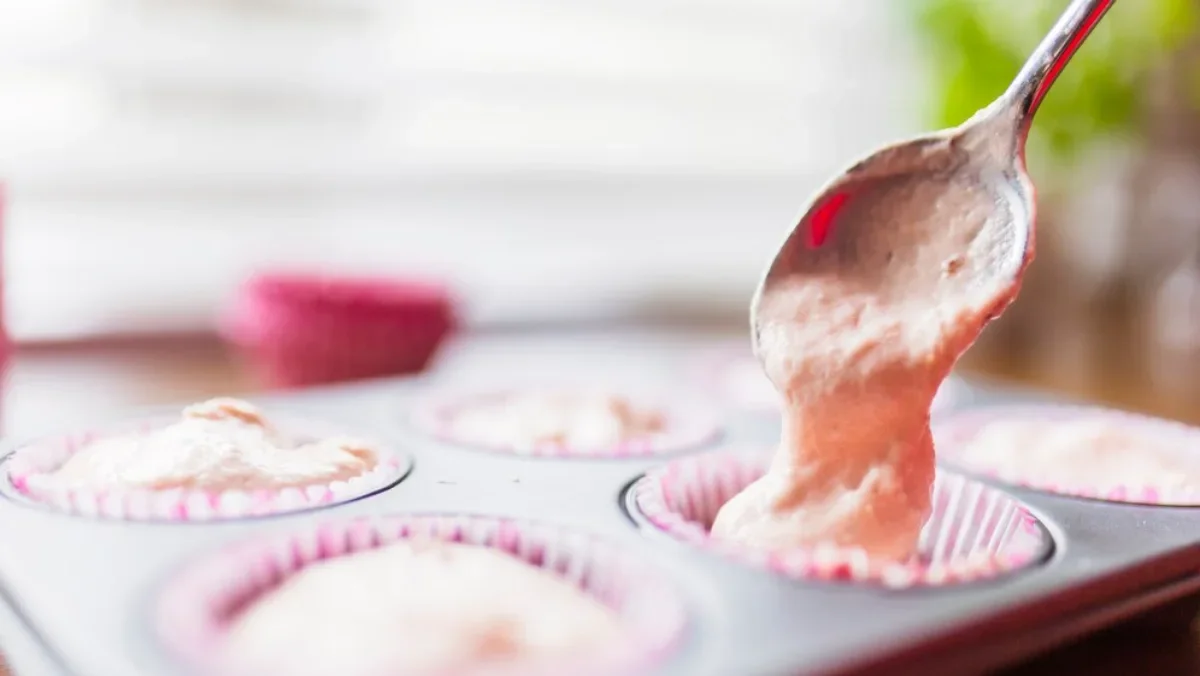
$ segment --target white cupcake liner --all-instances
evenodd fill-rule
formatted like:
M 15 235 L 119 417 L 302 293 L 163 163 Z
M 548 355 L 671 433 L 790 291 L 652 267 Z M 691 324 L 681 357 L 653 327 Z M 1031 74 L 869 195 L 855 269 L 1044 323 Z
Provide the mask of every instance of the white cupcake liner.
M 744 350 L 731 348 L 709 356 L 700 367 L 702 381 L 723 401 L 736 408 L 749 411 L 778 414 L 783 404 L 757 360 Z M 966 389 L 961 379 L 951 374 L 941 385 L 931 405 L 931 413 L 941 415 L 959 406 L 965 397 Z
M 663 432 L 625 441 L 614 446 L 585 447 L 546 443 L 523 446 L 501 442 L 489 443 L 461 437 L 454 428 L 455 416 L 472 406 L 518 395 L 532 388 L 514 388 L 432 395 L 413 409 L 412 425 L 418 431 L 445 443 L 486 451 L 524 456 L 559 458 L 632 458 L 669 454 L 701 447 L 718 439 L 722 431 L 712 410 L 692 402 L 673 401 L 664 396 L 647 395 L 611 388 L 606 391 L 613 395 L 626 397 L 636 405 L 651 407 L 662 412 L 666 421 L 666 428 Z M 570 387 L 537 388 L 540 392 L 548 389 L 570 391 Z
M 385 488 L 401 480 L 411 469 L 411 458 L 405 454 L 372 443 L 378 462 L 370 471 L 347 480 L 278 489 L 232 490 L 121 488 L 88 488 L 66 485 L 52 473 L 75 453 L 100 439 L 150 432 L 178 421 L 180 417 L 164 415 L 121 423 L 104 428 L 46 438 L 19 446 L 3 462 L 5 479 L 0 487 L 10 496 L 25 499 L 45 507 L 80 516 L 137 521 L 211 521 L 254 517 L 295 512 L 351 501 Z M 302 441 L 329 437 L 328 426 L 273 416 L 270 422 L 287 437 Z
M 1088 483 L 1059 483 L 1037 476 L 1036 472 L 1015 473 L 1005 468 L 995 468 L 960 456 L 966 444 L 990 422 L 1007 419 L 1039 419 L 1051 424 L 1057 421 L 1088 419 L 1116 422 L 1156 440 L 1169 440 L 1177 445 L 1181 454 L 1200 454 L 1200 430 L 1178 422 L 1100 407 L 1046 404 L 1042 405 L 1001 405 L 975 409 L 938 421 L 933 428 L 939 460 L 959 470 L 1025 488 L 1067 496 L 1109 502 L 1150 505 L 1190 507 L 1200 506 L 1200 472 L 1197 473 L 1197 487 L 1122 484 L 1099 486 Z
M 315 562 L 386 546 L 413 536 L 497 549 L 562 578 L 615 611 L 629 640 L 572 658 L 566 663 L 514 666 L 512 671 L 489 668 L 488 675 L 513 674 L 531 675 L 640 673 L 672 657 L 687 625 L 687 612 L 669 579 L 612 543 L 555 526 L 493 517 L 418 515 L 369 517 L 322 524 L 299 533 L 249 542 L 193 563 L 166 585 L 156 607 L 161 638 L 181 660 L 202 670 L 217 668 L 222 674 L 241 673 L 222 656 L 222 643 L 237 613 L 278 586 L 286 578 Z
M 1051 551 L 1052 540 L 1034 516 L 1013 498 L 998 490 L 961 476 L 939 471 L 934 484 L 931 516 L 922 530 L 916 558 L 906 562 L 872 560 L 864 550 L 831 545 L 767 552 L 713 538 L 708 531 L 720 507 L 768 470 L 771 455 L 721 452 L 679 459 L 650 472 L 631 487 L 631 508 L 652 526 L 684 543 L 792 578 L 873 583 L 892 588 L 952 585 L 993 578 L 1037 564 Z

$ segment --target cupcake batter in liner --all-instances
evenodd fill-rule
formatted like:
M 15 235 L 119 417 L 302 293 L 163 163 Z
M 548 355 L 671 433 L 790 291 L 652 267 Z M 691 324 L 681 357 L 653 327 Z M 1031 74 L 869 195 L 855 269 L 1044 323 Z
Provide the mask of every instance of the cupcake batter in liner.
M 220 669 L 220 673 L 245 676 L 262 671 L 234 657 L 232 638 L 244 613 L 304 568 L 332 559 L 383 548 L 400 543 L 461 543 L 509 555 L 581 591 L 581 602 L 596 603 L 614 615 L 620 634 L 591 646 L 580 654 L 480 665 L 480 669 L 452 669 L 452 674 L 528 674 L 538 676 L 561 674 L 605 674 L 638 672 L 663 662 L 673 653 L 686 626 L 686 612 L 669 579 L 614 544 L 560 527 L 523 521 L 477 516 L 399 515 L 326 523 L 295 534 L 248 542 L 194 562 L 169 582 L 158 599 L 156 624 L 166 645 L 184 662 L 202 669 Z M 398 673 L 392 665 L 380 664 L 369 676 Z M 333 630 L 323 622 L 337 618 L 313 618 L 313 630 Z M 298 665 L 279 664 L 279 668 L 290 673 Z M 421 621 L 418 615 L 408 617 L 406 621 Z M 262 646 L 273 654 L 274 646 Z M 349 676 L 365 676 L 359 670 Z M 445 622 L 444 616 L 429 621 Z
M 931 514 L 920 535 L 917 558 L 905 561 L 874 560 L 861 549 L 819 545 L 814 547 L 773 551 L 754 549 L 714 538 L 708 531 L 721 506 L 766 472 L 771 460 L 770 454 L 720 452 L 679 459 L 648 473 L 630 487 L 629 508 L 656 529 L 691 545 L 791 578 L 873 583 L 892 588 L 952 585 L 993 578 L 1040 563 L 1051 552 L 1052 539 L 1034 516 L 1017 501 L 998 490 L 956 474 L 939 471 L 934 482 Z
M 1120 503 L 1171 506 L 1200 506 L 1200 430 L 1174 421 L 1098 407 L 1063 405 L 1012 405 L 987 407 L 961 413 L 933 425 L 939 459 L 960 470 L 1026 488 L 1073 497 Z
M 111 425 L 104 428 L 48 438 L 20 445 L 3 462 L 5 479 L 0 486 L 8 497 L 79 516 L 140 521 L 209 521 L 255 517 L 301 511 L 350 501 L 373 493 L 399 482 L 411 470 L 411 459 L 406 455 L 371 442 L 359 441 L 374 455 L 374 464 L 361 474 L 327 482 L 266 488 L 226 489 L 172 487 L 163 489 L 135 486 L 89 486 L 64 480 L 55 473 L 82 450 L 94 448 L 95 444 L 156 433 L 179 421 L 179 416 L 163 415 Z M 285 439 L 298 445 L 341 436 L 329 434 L 329 426 L 306 420 L 271 415 L 272 427 Z
M 552 386 L 544 388 L 525 388 L 433 396 L 414 410 L 412 421 L 416 429 L 443 442 L 481 450 L 532 457 L 629 458 L 669 454 L 702 446 L 719 438 L 720 430 L 712 411 L 693 403 L 682 403 L 661 397 L 632 394 L 617 390 L 591 390 Z M 626 422 L 622 418 L 633 418 L 638 425 L 644 425 L 651 417 L 655 428 L 628 434 L 617 428 Z M 569 431 L 568 417 L 583 421 L 591 429 Z M 559 428 L 575 434 L 577 440 L 563 440 L 564 434 L 546 434 Z M 476 419 L 470 432 L 462 426 L 468 415 Z M 496 424 L 496 433 L 490 435 L 484 426 Z M 540 410 L 540 402 L 549 402 Z M 530 438 L 520 439 L 528 431 Z

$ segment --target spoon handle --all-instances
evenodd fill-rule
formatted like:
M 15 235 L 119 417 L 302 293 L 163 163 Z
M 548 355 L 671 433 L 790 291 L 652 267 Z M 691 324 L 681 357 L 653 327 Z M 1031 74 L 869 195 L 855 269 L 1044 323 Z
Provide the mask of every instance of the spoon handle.
M 1022 146 L 1037 109 L 1062 70 L 1111 6 L 1116 0 L 1072 0 L 1067 8 L 1054 26 L 1025 63 L 1004 98 L 1015 110 L 1018 136 Z

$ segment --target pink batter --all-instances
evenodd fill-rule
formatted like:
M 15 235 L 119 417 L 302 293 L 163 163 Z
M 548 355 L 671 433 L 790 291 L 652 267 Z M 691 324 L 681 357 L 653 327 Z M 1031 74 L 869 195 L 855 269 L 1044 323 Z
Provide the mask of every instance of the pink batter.
M 992 472 L 1010 480 L 1033 480 L 1039 484 L 1105 490 L 1120 487 L 1155 487 L 1161 490 L 1200 490 L 1200 460 L 1181 450 L 1177 439 L 1164 437 L 1151 431 L 1142 431 L 1136 423 L 1084 417 L 1076 420 L 998 419 L 987 423 L 959 448 L 954 449 L 954 460 L 964 466 Z
M 53 475 L 69 486 L 85 488 L 148 488 L 152 489 L 195 488 L 214 490 L 245 489 L 272 489 L 320 484 L 346 480 L 370 471 L 377 462 L 377 455 L 366 443 L 345 439 L 329 439 L 298 445 L 274 431 L 256 408 L 245 402 L 232 399 L 215 399 L 186 408 L 179 422 L 153 432 L 101 439 L 74 453 Z
M 256 602 L 232 622 L 223 654 L 228 663 L 239 667 L 238 673 L 310 675 L 381 676 L 392 674 L 479 674 L 498 667 L 528 667 L 549 661 L 586 657 L 598 650 L 621 648 L 626 636 L 616 613 L 552 573 L 534 567 L 506 553 L 482 547 L 449 543 L 408 541 L 311 565 Z M 524 673 L 526 668 L 504 673 Z
M 929 513 L 935 462 L 929 424 L 931 403 L 958 357 L 977 337 L 988 317 L 1001 311 L 1017 292 L 1019 280 L 989 280 L 989 260 L 996 247 L 985 227 L 994 212 L 994 196 L 968 184 L 956 190 L 905 178 L 904 163 L 929 161 L 922 158 L 893 157 L 899 177 L 848 202 L 834 228 L 872 228 L 871 249 L 854 252 L 863 263 L 849 274 L 830 256 L 802 274 L 767 280 L 759 297 L 757 354 L 785 405 L 782 443 L 769 471 L 722 507 L 712 526 L 712 536 L 752 547 L 775 550 L 824 544 L 861 548 L 874 557 L 898 561 L 912 556 Z
M 521 449 L 530 449 L 545 445 L 584 449 L 612 448 L 631 440 L 649 437 L 662 431 L 667 423 L 661 411 L 643 408 L 624 398 L 605 394 L 580 392 L 532 392 L 494 398 L 465 407 L 455 415 L 451 423 L 454 434 L 460 439 L 486 445 L 501 445 Z

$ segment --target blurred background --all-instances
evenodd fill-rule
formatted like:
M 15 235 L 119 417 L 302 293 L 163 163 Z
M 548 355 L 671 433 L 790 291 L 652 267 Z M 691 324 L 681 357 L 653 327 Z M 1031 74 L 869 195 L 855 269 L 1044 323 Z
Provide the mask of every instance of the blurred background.
M 853 157 L 897 136 L 959 122 L 1000 91 L 1063 2 L 938 0 L 820 2 L 816 0 L 671 0 L 564 3 L 537 0 L 4 0 L 0 34 L 0 173 L 5 185 L 4 271 L 7 329 L 17 342 L 75 341 L 92 337 L 204 333 L 243 278 L 265 267 L 426 276 L 445 280 L 459 291 L 469 325 L 671 318 L 742 321 L 757 274 L 808 194 Z M 1121 349 L 1118 362 L 1151 352 L 1185 352 L 1200 340 L 1195 273 L 1200 194 L 1193 2 L 1149 0 L 1119 6 L 1061 81 L 1040 117 L 1030 160 L 1041 196 L 1039 257 L 1023 298 L 985 344 L 1069 382 L 1092 379 L 1102 341 L 1118 330 L 1147 335 L 1148 350 Z
M 741 330 L 756 277 L 810 192 L 854 157 L 898 136 L 958 123 L 1000 91 L 1065 3 L 1036 0 L 612 0 L 569 3 L 521 0 L 0 0 L 0 179 L 4 187 L 4 288 L 7 331 L 18 346 L 9 388 L 34 387 L 5 405 L 10 426 L 32 411 L 43 368 L 57 369 L 82 346 L 142 341 L 133 354 L 148 360 L 151 340 L 177 371 L 220 355 L 176 357 L 212 334 L 217 318 L 248 276 L 275 269 L 398 276 L 444 283 L 455 291 L 463 324 L 475 330 L 575 322 L 706 322 Z M 1199 420 L 1200 317 L 1200 84 L 1194 0 L 1148 0 L 1119 4 L 1063 77 L 1039 117 L 1029 157 L 1041 198 L 1038 259 L 1020 301 L 971 353 L 968 368 L 1166 415 Z M 165 337 L 190 339 L 164 349 Z
M 219 385 L 238 372 L 211 377 L 225 353 L 210 344 L 217 319 L 250 275 L 278 269 L 433 280 L 454 289 L 462 323 L 474 331 L 578 322 L 703 322 L 741 331 L 756 277 L 809 194 L 857 155 L 896 137 L 958 123 L 999 93 L 1065 2 L 1042 0 L 612 0 L 568 3 L 524 0 L 0 0 L 0 180 L 3 184 L 4 315 L 17 349 L 5 409 L 10 428 L 64 394 L 52 375 L 103 338 L 107 353 L 69 368 L 96 373 L 96 392 L 133 388 L 112 364 L 159 355 L 171 369 L 217 379 L 179 386 L 179 395 Z M 1146 0 L 1119 4 L 1060 81 L 1038 118 L 1029 158 L 1040 196 L 1038 258 L 1019 302 L 971 353 L 966 368 L 1173 417 L 1200 420 L 1200 87 L 1195 0 Z M 143 369 L 169 381 L 159 364 Z
M 5 432 L 23 434 L 82 411 L 243 391 L 273 384 L 235 358 L 224 340 L 269 340 L 252 328 L 217 333 L 230 309 L 267 301 L 293 329 L 321 311 L 369 324 L 365 315 L 312 308 L 314 289 L 246 287 L 244 281 L 271 270 L 408 279 L 395 294 L 365 291 L 372 316 L 412 317 L 413 282 L 451 288 L 460 327 L 478 333 L 577 325 L 650 323 L 713 328 L 744 340 L 749 297 L 762 269 L 809 194 L 858 155 L 899 136 L 959 123 L 1001 91 L 1066 2 L 1062 0 L 311 0 L 0 0 L 0 183 L 2 187 L 4 319 L 14 345 L 4 402 Z M 1200 423 L 1200 4 L 1194 0 L 1141 0 L 1118 4 L 1054 89 L 1038 118 L 1028 160 L 1039 189 L 1038 257 L 1019 300 L 968 355 L 964 370 Z M 387 363 L 392 371 L 420 369 L 418 358 Z M 271 352 L 303 361 L 308 345 Z

